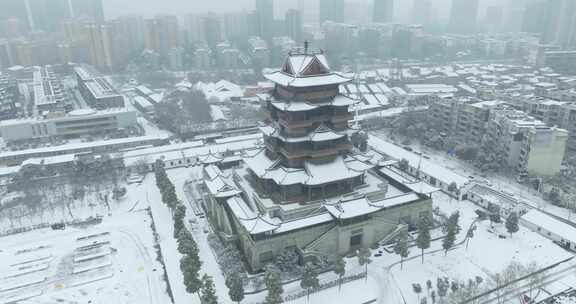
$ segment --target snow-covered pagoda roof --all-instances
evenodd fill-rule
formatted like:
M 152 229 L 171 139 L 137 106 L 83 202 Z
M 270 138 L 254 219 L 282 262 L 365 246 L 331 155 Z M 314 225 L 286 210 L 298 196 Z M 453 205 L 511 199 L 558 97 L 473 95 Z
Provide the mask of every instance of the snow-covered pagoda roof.
M 268 232 L 272 231 L 280 227 L 280 223 L 278 219 L 271 218 L 267 215 L 257 213 L 250 208 L 241 197 L 235 196 L 225 200 L 230 209 L 238 220 L 250 234 L 256 234 Z
M 248 166 L 258 177 L 272 180 L 279 185 L 292 185 L 299 184 L 312 186 L 325 184 L 354 178 L 360 176 L 373 166 L 367 163 L 360 164 L 359 160 L 352 157 L 345 159 L 341 155 L 331 161 L 323 163 L 305 162 L 304 168 L 287 168 L 281 165 L 279 161 L 270 159 L 263 151 L 251 157 L 244 158 L 244 161 Z
M 312 87 L 316 86 L 337 85 L 347 83 L 353 80 L 336 73 L 332 73 L 323 75 L 300 77 L 291 76 L 280 71 L 276 71 L 276 72 L 265 74 L 264 77 L 273 82 L 280 85 L 288 87 Z
M 237 220 L 240 222 L 247 232 L 253 235 L 262 233 L 273 234 L 284 233 L 312 226 L 326 223 L 338 219 L 344 220 L 377 212 L 387 208 L 391 208 L 420 199 L 416 193 L 408 193 L 386 198 L 376 201 L 372 201 L 364 195 L 356 195 L 347 197 L 343 197 L 332 200 L 325 200 L 319 208 L 308 216 L 288 221 L 283 221 L 279 218 L 271 217 L 265 213 L 261 213 L 251 208 L 242 197 L 237 195 L 226 200 L 227 204 Z
M 200 156 L 198 158 L 201 163 L 206 164 L 212 164 L 221 162 L 223 159 L 224 158 L 216 154 L 211 151 L 208 151 L 210 152 L 206 155 Z
M 339 94 L 329 101 L 319 102 L 295 101 L 272 100 L 270 104 L 279 110 L 291 112 L 305 111 L 312 110 L 322 107 L 331 106 L 350 106 L 360 102 L 347 96 Z
M 298 87 L 305 87 L 344 84 L 352 80 L 337 73 L 331 72 L 326 58 L 323 52 L 309 52 L 306 50 L 303 52 L 291 52 L 280 70 L 264 75 L 268 80 L 283 86 Z
M 312 131 L 308 134 L 303 136 L 297 137 L 286 137 L 280 134 L 279 130 L 276 126 L 268 124 L 258 127 L 264 135 L 277 138 L 285 142 L 289 142 L 293 143 L 300 142 L 318 142 L 329 141 L 339 139 L 345 137 L 350 131 L 342 132 L 337 132 L 322 124 L 316 129 Z
M 361 196 L 348 198 L 343 198 L 336 201 L 326 201 L 323 205 L 330 214 L 336 218 L 343 219 L 347 219 L 376 212 L 383 209 L 393 207 L 421 199 L 416 193 L 410 192 L 390 197 L 380 199 L 376 201 L 372 201 L 365 196 Z
M 213 165 L 209 165 L 204 168 L 204 171 L 207 177 L 208 178 L 204 179 L 206 186 L 211 194 L 215 197 L 224 198 L 231 197 L 240 193 L 234 183 L 229 176 L 225 176 L 217 166 Z

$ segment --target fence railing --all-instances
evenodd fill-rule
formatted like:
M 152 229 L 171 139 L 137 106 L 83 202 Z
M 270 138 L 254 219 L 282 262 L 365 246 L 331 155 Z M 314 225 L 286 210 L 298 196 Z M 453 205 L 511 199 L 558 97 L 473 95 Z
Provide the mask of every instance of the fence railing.
M 308 292 L 307 290 L 301 289 L 295 292 L 290 293 L 283 297 L 284 302 L 290 302 L 303 297 L 317 293 L 324 290 L 338 286 L 340 284 L 344 285 L 344 284 L 361 279 L 366 278 L 367 273 L 365 271 L 352 275 L 346 276 L 341 279 L 335 279 L 325 282 L 321 282 L 318 288 L 313 289 Z

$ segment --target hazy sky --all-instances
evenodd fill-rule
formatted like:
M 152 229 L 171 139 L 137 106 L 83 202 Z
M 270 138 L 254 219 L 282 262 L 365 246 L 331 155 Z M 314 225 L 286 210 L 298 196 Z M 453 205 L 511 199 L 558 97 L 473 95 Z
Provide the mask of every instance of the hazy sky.
M 202 13 L 211 11 L 218 12 L 225 12 L 245 10 L 253 10 L 255 0 L 104 0 L 106 18 L 113 18 L 121 15 L 134 14 L 141 14 L 146 16 L 150 16 L 161 13 L 175 14 L 182 15 L 188 13 Z M 396 17 L 397 21 L 404 21 L 404 19 L 409 18 L 413 0 L 396 0 Z M 438 18 L 443 19 L 447 18 L 450 7 L 451 0 L 432 0 Z M 276 9 L 275 14 L 280 17 L 286 8 L 297 7 L 298 0 L 275 0 Z M 487 6 L 506 2 L 508 0 L 480 0 L 481 5 L 481 9 Z M 316 8 L 318 0 L 300 0 L 308 7 Z M 346 1 L 367 2 L 372 0 L 348 0 Z
M 244 9 L 253 9 L 254 5 L 254 0 L 104 0 L 105 12 L 107 17 L 115 17 L 120 15 L 133 14 L 141 14 L 149 16 L 159 13 L 181 14 L 199 12 L 197 13 L 212 11 L 218 12 L 227 11 L 236 11 Z

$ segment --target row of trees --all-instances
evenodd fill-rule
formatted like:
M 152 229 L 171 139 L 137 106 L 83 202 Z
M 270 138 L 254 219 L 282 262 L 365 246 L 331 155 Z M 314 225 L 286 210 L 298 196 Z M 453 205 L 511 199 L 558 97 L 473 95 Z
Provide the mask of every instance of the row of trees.
M 454 304 L 466 302 L 473 304 L 483 302 L 489 299 L 494 299 L 497 303 L 501 303 L 505 302 L 507 296 L 519 286 L 528 287 L 526 294 L 531 300 L 539 296 L 540 291 L 539 287 L 543 284 L 546 277 L 546 272 L 541 270 L 537 263 L 533 262 L 525 266 L 516 262 L 512 262 L 500 272 L 493 274 L 488 282 L 483 284 L 484 280 L 478 276 L 467 281 L 461 281 L 451 280 L 447 277 L 437 278 L 435 287 L 430 279 L 426 283 L 426 291 L 424 294 L 424 288 L 418 283 L 412 284 L 413 291 L 418 297 L 418 303 L 423 304 L 427 304 L 429 298 L 433 304 L 437 302 L 441 303 Z
M 168 177 L 162 160 L 157 160 L 155 164 L 155 170 L 156 184 L 159 189 L 161 194 L 162 202 L 168 206 L 172 212 L 174 227 L 174 232 L 173 236 L 177 239 L 178 244 L 177 249 L 182 255 L 180 262 L 180 268 L 183 274 L 184 280 L 184 284 L 188 293 L 197 293 L 204 304 L 216 304 L 218 301 L 212 277 L 205 274 L 200 280 L 200 271 L 202 264 L 200 259 L 198 246 L 189 230 L 185 226 L 184 222 L 186 213 L 186 208 L 178 198 L 175 191 L 175 187 Z
M 454 212 L 447 220 L 443 227 L 443 232 L 446 233 L 442 245 L 446 255 L 448 250 L 453 247 L 455 243 L 456 235 L 460 232 L 461 228 L 459 225 L 459 212 Z M 417 248 L 421 249 L 422 264 L 424 261 L 424 251 L 430 247 L 431 243 L 431 237 L 430 230 L 431 226 L 429 217 L 421 217 L 418 224 L 418 234 L 416 240 L 416 244 Z M 407 230 L 402 230 L 397 237 L 394 248 L 394 252 L 401 257 L 401 268 L 402 270 L 404 260 L 409 254 L 409 236 Z
M 268 293 L 265 299 L 265 304 L 277 304 L 283 302 L 283 291 L 281 271 L 275 264 L 268 264 L 265 269 L 264 280 Z M 320 287 L 320 282 L 318 278 L 319 274 L 316 267 L 309 263 L 304 266 L 300 282 L 300 287 L 306 291 L 308 300 L 312 291 Z M 346 262 L 343 257 L 338 256 L 334 264 L 333 271 L 338 277 L 339 292 L 340 291 L 343 279 L 346 273 Z M 367 279 L 368 264 L 372 263 L 371 256 L 371 251 L 367 248 L 362 248 L 357 251 L 357 257 L 359 265 L 365 267 L 366 277 Z
M 435 286 L 431 280 L 427 280 L 425 285 L 426 289 L 424 289 L 422 285 L 418 283 L 412 284 L 412 289 L 418 298 L 418 303 L 423 304 L 427 304 L 429 299 L 432 304 L 437 302 L 444 303 L 460 303 L 460 302 L 476 295 L 481 291 L 481 285 L 484 281 L 481 277 L 477 276 L 473 279 L 470 279 L 466 282 L 454 281 L 456 280 L 451 281 L 448 277 L 437 278 Z

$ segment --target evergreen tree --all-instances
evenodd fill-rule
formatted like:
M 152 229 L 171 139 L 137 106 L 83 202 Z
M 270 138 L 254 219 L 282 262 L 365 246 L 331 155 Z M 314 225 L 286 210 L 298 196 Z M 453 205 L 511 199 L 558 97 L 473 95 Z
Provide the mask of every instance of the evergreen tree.
M 441 278 L 438 278 L 437 281 L 437 287 L 438 295 L 439 297 L 443 297 L 447 295 L 447 290 L 448 292 L 449 285 L 446 281 Z
M 367 281 L 367 268 L 369 263 L 371 263 L 371 259 L 370 258 L 371 254 L 369 249 L 367 248 L 360 248 L 362 249 L 358 250 L 358 261 L 360 265 L 361 266 L 365 265 L 366 279 Z
M 452 200 L 452 194 L 457 194 L 458 188 L 456 183 L 454 182 L 453 182 L 449 184 L 447 188 L 448 192 L 450 192 L 449 197 L 450 195 L 450 204 Z
M 445 255 L 447 255 L 448 250 L 454 245 L 455 239 L 455 230 L 456 228 L 452 226 L 453 227 L 449 227 L 448 231 L 445 237 L 444 237 L 442 245 L 444 250 L 445 250 Z
M 409 163 L 408 160 L 403 158 L 403 160 L 402 158 L 398 164 L 398 168 L 403 171 L 407 171 L 409 167 Z
M 194 256 L 198 256 L 199 253 L 197 245 L 188 229 L 181 229 L 178 235 L 177 242 L 178 240 L 178 250 L 181 254 L 185 255 Z
M 515 212 L 511 212 L 509 216 L 507 218 L 505 224 L 507 230 L 510 234 L 512 237 L 512 234 L 518 232 L 519 230 L 519 218 L 517 213 Z
M 426 217 L 421 217 L 419 222 L 418 225 L 419 226 L 418 231 L 418 235 L 416 241 L 416 243 L 417 247 L 421 249 L 422 253 L 421 255 L 422 259 L 422 264 L 424 261 L 424 250 L 429 248 L 430 246 L 431 238 L 428 218 Z
M 499 223 L 501 222 L 500 213 L 500 205 L 490 204 L 488 208 L 490 222 L 492 227 L 494 223 Z
M 234 271 L 226 280 L 226 286 L 228 287 L 229 291 L 228 293 L 232 301 L 239 303 L 244 299 L 244 288 L 242 279 L 238 273 Z
M 394 252 L 400 256 L 401 258 L 401 270 L 403 267 L 403 262 L 406 257 L 408 257 L 409 252 L 408 245 L 408 233 L 406 230 L 402 230 L 400 234 L 398 235 L 396 244 L 395 244 L 394 248 Z
M 339 292 L 341 289 L 342 277 L 345 275 L 346 271 L 346 263 L 342 256 L 338 256 L 334 267 L 334 273 L 338 275 L 339 277 Z
M 266 267 L 266 271 L 264 277 L 265 284 L 267 288 L 268 293 L 265 299 L 265 304 L 278 304 L 283 302 L 282 294 L 283 292 L 283 288 L 281 280 L 280 272 L 274 265 L 270 264 Z
M 217 304 L 218 302 L 217 296 L 215 292 L 215 289 L 212 277 L 205 274 L 202 278 L 201 298 L 201 302 L 204 304 Z
M 459 212 L 457 211 L 453 213 L 452 213 L 448 219 L 445 226 L 444 227 L 444 232 L 449 232 L 447 231 L 451 228 L 454 229 L 455 235 L 457 235 L 461 230 L 461 228 L 459 224 Z
M 307 300 L 309 300 L 310 291 L 314 289 L 319 287 L 319 284 L 318 275 L 311 265 L 307 264 L 305 267 L 303 275 L 300 284 L 301 288 L 306 289 L 307 293 Z
M 180 267 L 183 274 L 184 280 L 184 284 L 188 293 L 195 293 L 199 292 L 202 286 L 202 282 L 199 277 L 199 272 L 201 265 L 201 263 L 197 257 L 191 256 L 184 256 L 180 261 Z
M 183 221 L 185 218 L 186 212 L 186 208 L 182 203 L 178 201 L 175 208 L 173 217 L 175 221 L 178 220 Z
M 418 297 L 418 302 L 420 302 L 420 293 L 422 292 L 422 288 L 420 284 L 414 283 L 416 284 L 412 284 L 413 290 L 417 295 Z
M 173 237 L 177 239 L 181 231 L 186 230 L 185 225 L 182 219 L 174 217 L 174 226 Z

